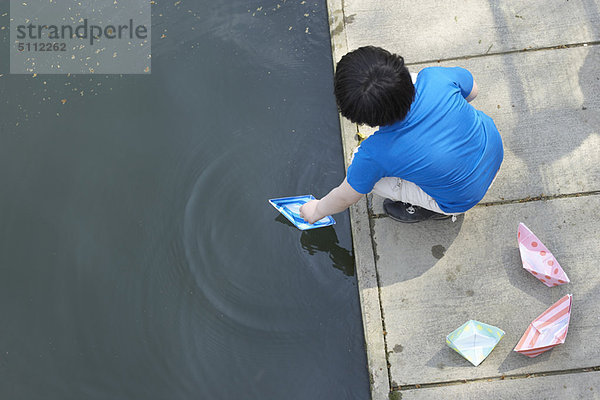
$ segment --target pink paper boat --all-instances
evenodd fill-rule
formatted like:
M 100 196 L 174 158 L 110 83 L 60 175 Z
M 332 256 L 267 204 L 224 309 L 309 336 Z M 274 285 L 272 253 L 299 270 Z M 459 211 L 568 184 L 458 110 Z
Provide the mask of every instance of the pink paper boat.
M 515 348 L 514 351 L 518 352 L 532 358 L 560 344 L 564 343 L 567 333 L 569 325 L 571 311 L 572 295 L 568 294 L 554 304 L 532 322 L 527 329 Z
M 553 255 L 535 235 L 521 222 L 518 228 L 518 241 L 523 267 L 547 286 L 549 287 L 556 286 L 571 282 Z

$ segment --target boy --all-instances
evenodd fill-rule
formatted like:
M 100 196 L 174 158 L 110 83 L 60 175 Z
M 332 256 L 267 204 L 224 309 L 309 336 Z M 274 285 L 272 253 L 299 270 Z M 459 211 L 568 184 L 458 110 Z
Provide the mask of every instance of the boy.
M 384 211 L 392 218 L 401 222 L 417 222 L 429 219 L 445 219 L 468 210 L 482 199 L 492 182 L 502 162 L 503 150 L 501 138 L 491 118 L 468 104 L 477 96 L 478 90 L 470 72 L 461 68 L 430 67 L 421 70 L 414 84 L 402 58 L 381 48 L 369 46 L 360 48 L 345 55 L 337 65 L 334 81 L 334 90 L 337 103 L 342 115 L 355 123 L 379 126 L 379 130 L 360 144 L 348 169 L 346 179 L 322 199 L 310 201 L 300 208 L 301 217 L 312 224 L 325 216 L 341 212 L 371 191 L 385 198 Z

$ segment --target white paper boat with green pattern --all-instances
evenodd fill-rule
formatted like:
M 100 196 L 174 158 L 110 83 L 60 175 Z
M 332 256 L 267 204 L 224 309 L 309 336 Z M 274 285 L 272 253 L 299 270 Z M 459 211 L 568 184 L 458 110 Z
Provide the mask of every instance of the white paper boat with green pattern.
M 469 361 L 475 366 L 478 366 L 492 351 L 503 336 L 505 332 L 497 327 L 473 320 L 469 320 L 459 328 L 449 334 L 446 339 L 446 343 L 453 349 Z

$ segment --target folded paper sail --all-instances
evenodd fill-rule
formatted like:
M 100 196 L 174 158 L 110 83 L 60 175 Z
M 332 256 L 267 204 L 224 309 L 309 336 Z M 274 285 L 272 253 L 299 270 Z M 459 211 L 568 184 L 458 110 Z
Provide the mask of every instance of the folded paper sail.
M 303 195 L 301 196 L 288 197 L 284 198 L 270 199 L 269 202 L 274 207 L 294 225 L 301 230 L 305 230 L 323 227 L 335 224 L 335 220 L 331 216 L 327 216 L 318 221 L 313 224 L 310 224 L 300 217 L 300 213 L 299 210 L 301 206 L 311 200 L 315 200 L 315 197 L 311 195 Z
M 518 228 L 518 241 L 523 267 L 548 287 L 556 286 L 571 282 L 553 255 L 535 235 L 521 222 Z
M 568 294 L 555 303 L 531 323 L 518 343 L 514 350 L 529 357 L 535 357 L 559 344 L 564 343 L 567 333 L 569 325 L 571 311 L 572 295 Z
M 494 326 L 473 320 L 469 320 L 459 328 L 449 334 L 446 339 L 446 343 L 475 366 L 478 366 L 492 351 L 503 336 L 505 332 Z

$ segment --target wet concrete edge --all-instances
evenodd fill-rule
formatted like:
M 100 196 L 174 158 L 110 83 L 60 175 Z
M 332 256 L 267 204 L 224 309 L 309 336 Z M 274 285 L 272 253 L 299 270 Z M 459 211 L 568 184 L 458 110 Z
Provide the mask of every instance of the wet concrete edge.
M 350 208 L 350 218 L 359 292 L 368 365 L 371 394 L 373 400 L 388 399 L 390 392 L 389 372 L 386 357 L 386 349 L 384 335 L 384 322 L 380 299 L 374 244 L 372 239 L 367 200 L 365 195 L 358 203 Z M 346 31 L 346 22 L 343 5 L 343 0 L 327 0 L 328 17 L 334 66 L 348 50 Z M 349 165 L 353 149 L 358 143 L 356 139 L 357 126 L 339 115 L 342 141 L 344 152 L 345 167 Z

